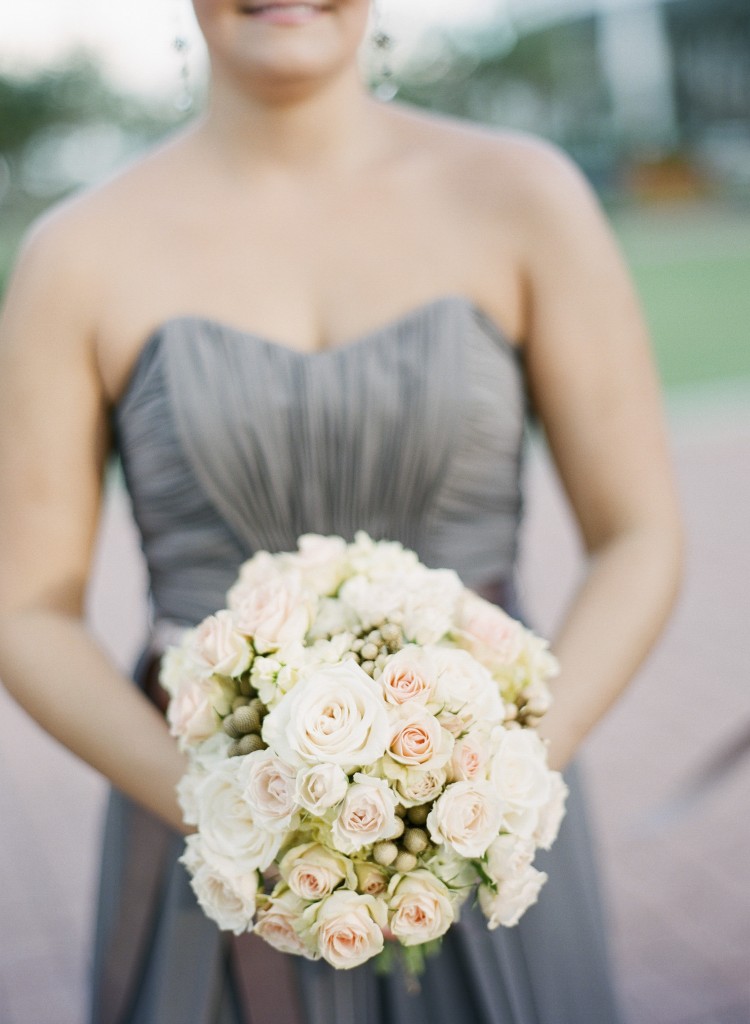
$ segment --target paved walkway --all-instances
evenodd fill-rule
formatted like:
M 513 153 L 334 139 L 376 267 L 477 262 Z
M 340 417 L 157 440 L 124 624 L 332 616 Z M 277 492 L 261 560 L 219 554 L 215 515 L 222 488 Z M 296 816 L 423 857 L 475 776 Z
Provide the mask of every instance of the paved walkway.
M 676 455 L 689 533 L 689 567 L 680 607 L 655 655 L 586 745 L 585 756 L 611 920 L 613 953 L 629 1024 L 748 1024 L 750 1017 L 750 885 L 747 880 L 750 846 L 750 748 L 723 773 L 719 783 L 685 803 L 678 799 L 683 787 L 712 759 L 750 731 L 750 704 L 747 693 L 750 635 L 747 618 L 750 571 L 750 404 L 741 402 L 728 414 L 675 412 Z M 83 1024 L 89 923 L 95 898 L 96 846 L 105 789 L 99 779 L 46 736 L 0 692 L 0 1008 L 0 1024 Z M 529 465 L 529 493 L 523 573 L 528 607 L 539 627 L 551 628 L 575 576 L 578 555 L 572 531 L 549 468 L 536 454 Z M 106 511 L 91 600 L 93 626 L 121 665 L 127 665 L 138 645 L 143 618 L 142 577 L 137 547 L 120 497 L 115 493 Z

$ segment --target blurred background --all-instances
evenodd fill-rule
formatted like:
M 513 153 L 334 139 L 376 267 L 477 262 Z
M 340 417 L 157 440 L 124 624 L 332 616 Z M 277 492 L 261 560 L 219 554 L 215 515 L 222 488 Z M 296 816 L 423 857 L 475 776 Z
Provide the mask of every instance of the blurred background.
M 612 935 L 612 956 L 629 1024 L 749 1024 L 750 888 L 745 880 L 750 849 L 750 736 L 748 607 L 750 494 L 750 1 L 741 0 L 461 0 L 390 0 L 381 4 L 383 27 L 394 39 L 389 55 L 401 100 L 493 125 L 534 132 L 557 142 L 574 157 L 594 185 L 626 255 L 647 315 L 662 379 L 688 534 L 688 574 L 677 612 L 653 656 L 583 750 Z M 205 91 L 206 57 L 186 0 L 135 0 L 116 7 L 93 0 L 30 0 L 0 8 L 0 295 L 26 226 L 51 203 L 104 177 L 195 115 Z M 77 1024 L 84 1020 L 90 917 L 95 896 L 97 843 L 105 790 L 101 780 L 50 740 L 0 691 L 0 1021 L 4 1024 Z M 541 438 L 533 436 L 527 466 L 528 498 L 520 576 L 528 611 L 538 628 L 551 633 L 582 569 L 579 543 Z M 123 669 L 129 667 L 146 630 L 145 576 L 126 498 L 112 467 L 89 602 L 92 627 Z M 363 72 L 377 84 L 382 71 L 376 51 L 363 54 Z

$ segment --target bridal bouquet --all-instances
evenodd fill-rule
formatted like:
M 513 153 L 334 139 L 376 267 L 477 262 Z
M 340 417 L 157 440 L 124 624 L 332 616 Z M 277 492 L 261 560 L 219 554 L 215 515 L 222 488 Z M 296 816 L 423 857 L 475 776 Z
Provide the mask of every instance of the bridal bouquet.
M 196 826 L 182 859 L 201 907 L 223 930 L 254 932 L 278 949 L 349 969 L 382 952 L 386 935 L 418 957 L 420 948 L 445 934 L 474 887 L 490 928 L 514 925 L 537 896 L 547 876 L 531 866 L 537 848 L 550 848 L 563 815 L 566 790 L 560 774 L 547 768 L 546 749 L 534 726 L 550 704 L 547 681 L 557 670 L 546 643 L 500 609 L 465 588 L 452 570 L 428 570 L 411 550 L 359 533 L 350 545 L 339 537 L 303 536 L 295 553 L 258 553 L 241 567 L 239 578 L 227 594 L 228 607 L 207 618 L 164 655 L 161 679 L 170 696 L 168 721 L 190 761 L 178 791 L 186 823 Z

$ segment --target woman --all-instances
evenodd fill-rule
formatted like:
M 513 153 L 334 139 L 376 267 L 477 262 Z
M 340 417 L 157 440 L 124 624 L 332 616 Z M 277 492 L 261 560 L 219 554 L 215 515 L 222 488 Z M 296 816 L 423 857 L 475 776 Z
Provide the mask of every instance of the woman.
M 604 218 L 580 172 L 552 145 L 520 134 L 486 131 L 371 100 L 360 81 L 355 58 L 368 20 L 368 0 L 317 0 L 303 4 L 194 0 L 212 62 L 208 111 L 174 139 L 107 183 L 60 206 L 31 232 L 11 285 L 1 321 L 0 486 L 2 494 L 0 672 L 10 691 L 45 728 L 110 779 L 116 788 L 108 823 L 97 944 L 93 1021 L 104 1022 L 305 1021 L 309 1024 L 467 1021 L 482 1024 L 601 1024 L 618 1019 L 607 978 L 587 840 L 573 768 L 568 818 L 546 865 L 552 880 L 517 929 L 489 933 L 471 910 L 451 932 L 417 996 L 363 968 L 346 973 L 276 955 L 249 939 L 228 957 L 223 936 L 197 911 L 177 858 L 181 820 L 173 790 L 184 766 L 157 707 L 117 672 L 86 632 L 80 617 L 101 495 L 102 466 L 114 440 L 121 452 L 147 554 L 156 619 L 188 625 L 220 606 L 240 561 L 257 548 L 288 549 L 302 531 L 351 535 L 358 528 L 406 542 L 431 564 L 456 568 L 468 584 L 509 604 L 519 511 L 518 471 L 525 392 L 542 422 L 590 555 L 588 571 L 554 644 L 564 668 L 544 730 L 553 766 L 563 768 L 629 678 L 662 628 L 679 576 L 679 527 L 653 368 L 638 304 Z M 138 675 L 154 697 L 154 671 Z

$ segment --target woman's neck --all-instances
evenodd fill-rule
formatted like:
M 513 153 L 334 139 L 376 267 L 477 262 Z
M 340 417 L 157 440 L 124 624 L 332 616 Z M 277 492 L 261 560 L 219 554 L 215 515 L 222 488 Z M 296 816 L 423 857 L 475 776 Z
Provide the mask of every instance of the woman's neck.
M 226 77 L 216 76 L 213 81 L 207 111 L 198 126 L 198 136 L 212 147 L 213 153 L 238 170 L 266 169 L 313 172 L 317 169 L 345 169 L 360 165 L 371 156 L 380 136 L 377 127 L 383 123 L 382 105 L 371 97 L 360 81 L 356 69 L 351 69 L 340 76 L 312 89 L 299 89 L 291 96 L 260 98 Z

